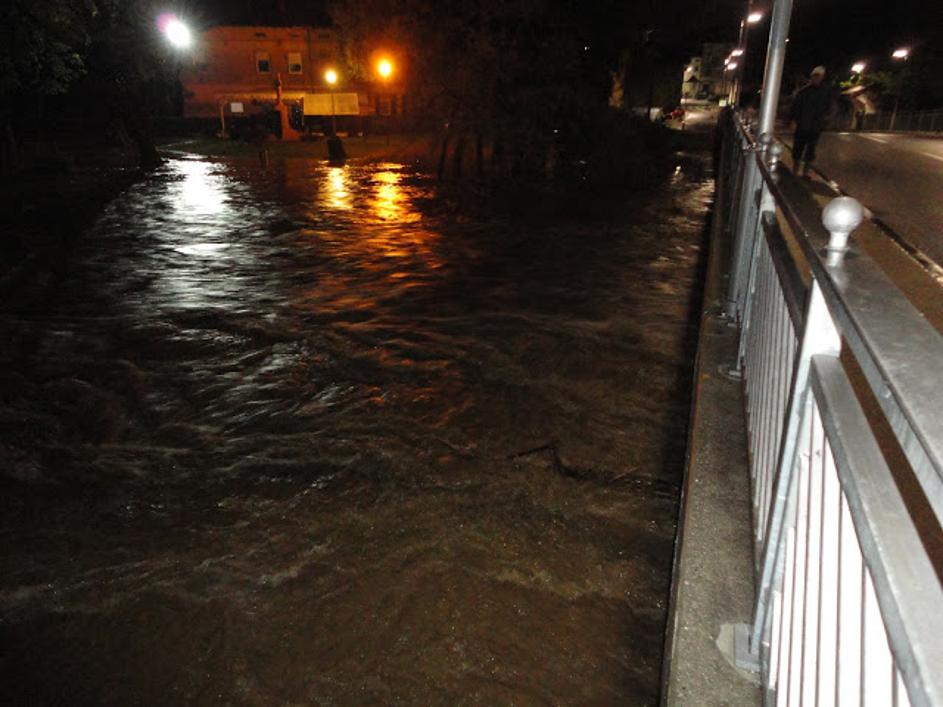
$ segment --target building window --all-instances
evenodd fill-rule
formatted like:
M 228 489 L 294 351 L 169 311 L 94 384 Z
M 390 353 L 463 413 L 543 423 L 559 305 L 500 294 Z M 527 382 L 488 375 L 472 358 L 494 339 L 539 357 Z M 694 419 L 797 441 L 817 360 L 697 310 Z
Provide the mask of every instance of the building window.
M 256 64 L 258 73 L 270 73 L 271 69 L 270 60 L 270 56 L 268 52 L 256 52 Z
M 300 52 L 289 52 L 287 55 L 288 70 L 290 74 L 301 74 L 303 69 L 302 64 L 302 56 Z

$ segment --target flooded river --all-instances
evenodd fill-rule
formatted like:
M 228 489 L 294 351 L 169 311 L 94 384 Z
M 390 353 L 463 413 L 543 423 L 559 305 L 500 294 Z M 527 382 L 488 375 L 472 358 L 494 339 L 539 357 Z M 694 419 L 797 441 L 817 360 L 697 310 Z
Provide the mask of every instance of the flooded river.
M 266 172 L 250 162 L 177 159 L 115 200 L 76 249 L 66 278 L 41 296 L 6 303 L 0 312 L 0 482 L 2 489 L 0 580 L 0 700 L 5 704 L 118 705 L 642 705 L 656 702 L 692 363 L 698 268 L 705 212 L 713 191 L 704 158 L 688 155 L 657 193 L 618 198 L 579 217 L 533 218 L 457 215 L 436 184 L 397 164 L 329 166 L 307 158 L 274 162 Z

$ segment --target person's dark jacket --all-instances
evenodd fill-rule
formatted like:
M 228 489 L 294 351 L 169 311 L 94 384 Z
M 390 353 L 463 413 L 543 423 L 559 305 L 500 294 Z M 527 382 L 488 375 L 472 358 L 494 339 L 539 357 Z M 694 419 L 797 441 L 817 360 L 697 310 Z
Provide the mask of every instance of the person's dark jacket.
M 825 126 L 826 118 L 830 111 L 832 100 L 831 88 L 823 84 L 809 84 L 798 92 L 792 104 L 790 117 L 796 124 L 797 130 L 807 132 L 820 132 Z

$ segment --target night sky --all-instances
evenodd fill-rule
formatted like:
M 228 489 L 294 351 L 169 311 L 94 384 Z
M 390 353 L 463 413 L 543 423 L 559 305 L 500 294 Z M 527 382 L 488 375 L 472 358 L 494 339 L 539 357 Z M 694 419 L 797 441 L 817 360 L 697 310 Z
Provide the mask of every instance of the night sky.
M 794 68 L 821 63 L 837 66 L 859 60 L 876 63 L 884 59 L 894 47 L 905 45 L 915 47 L 939 46 L 943 27 L 943 3 L 931 0 L 794 0 L 789 59 Z M 653 37 L 667 56 L 674 58 L 696 53 L 701 43 L 707 41 L 736 41 L 739 18 L 746 7 L 746 0 L 640 0 L 618 3 L 604 1 L 585 4 L 585 12 L 590 15 L 590 24 L 609 36 L 599 36 L 599 42 L 617 40 L 630 24 L 647 24 L 654 29 Z M 275 24 L 306 23 L 315 24 L 330 23 L 329 1 L 323 0 L 192 0 L 192 7 L 200 22 L 206 24 L 246 23 Z M 752 39 L 756 50 L 765 46 L 768 22 L 755 29 Z M 755 9 L 769 12 L 772 2 L 754 2 Z

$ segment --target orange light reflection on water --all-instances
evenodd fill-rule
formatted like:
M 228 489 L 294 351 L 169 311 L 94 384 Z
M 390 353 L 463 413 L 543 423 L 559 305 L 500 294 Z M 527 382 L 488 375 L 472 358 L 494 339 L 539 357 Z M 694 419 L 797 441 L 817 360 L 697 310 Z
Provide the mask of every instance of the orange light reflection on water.
M 342 210 L 348 210 L 352 208 L 349 181 L 346 167 L 329 167 L 328 172 L 327 185 L 328 189 L 326 194 L 329 206 L 335 209 Z
M 400 185 L 401 174 L 391 170 L 385 170 L 376 173 L 373 178 L 376 186 L 371 206 L 376 218 L 383 221 L 393 221 L 401 223 L 411 223 L 419 220 L 421 216 L 412 206 L 406 198 Z

